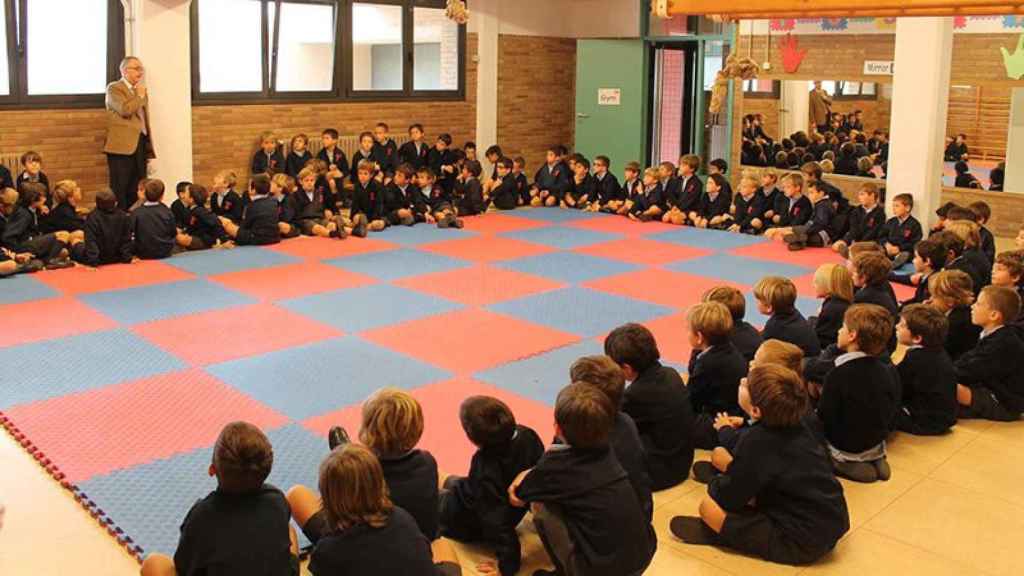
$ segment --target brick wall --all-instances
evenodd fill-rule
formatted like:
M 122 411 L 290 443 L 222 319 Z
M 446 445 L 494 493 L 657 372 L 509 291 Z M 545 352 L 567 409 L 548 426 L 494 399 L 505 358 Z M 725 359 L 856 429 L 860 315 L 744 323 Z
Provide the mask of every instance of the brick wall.
M 575 118 L 575 81 L 576 41 L 572 39 L 500 35 L 499 42 L 498 101 L 497 140 L 508 156 L 523 155 L 527 162 L 527 172 L 532 174 L 543 161 L 546 149 L 550 146 L 561 143 L 571 147 L 574 140 Z
M 68 178 L 76 180 L 82 188 L 89 203 L 97 190 L 108 185 L 106 163 L 106 158 L 102 151 L 106 133 L 105 111 L 101 109 L 8 110 L 0 113 L 0 154 L 19 154 L 33 149 L 43 156 L 43 169 L 47 174 L 51 183 Z
M 240 106 L 196 106 L 192 108 L 194 180 L 208 185 L 216 172 L 226 169 L 234 170 L 240 175 L 248 175 L 251 159 L 258 147 L 259 134 L 265 130 L 273 130 L 283 139 L 288 140 L 301 131 L 312 137 L 330 126 L 345 134 L 356 134 L 364 130 L 371 130 L 378 121 L 388 123 L 394 133 L 403 133 L 410 124 L 418 122 L 424 125 L 427 141 L 432 143 L 440 132 L 449 132 L 457 146 L 476 137 L 476 64 L 473 57 L 476 53 L 476 34 L 469 34 L 467 39 L 466 101 L 402 102 L 261 104 Z

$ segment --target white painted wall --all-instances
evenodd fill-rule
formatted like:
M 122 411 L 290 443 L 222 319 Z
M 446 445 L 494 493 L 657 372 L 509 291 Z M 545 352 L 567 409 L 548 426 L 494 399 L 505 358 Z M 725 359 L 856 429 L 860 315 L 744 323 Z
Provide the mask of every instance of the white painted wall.
M 780 130 L 779 134 L 789 135 L 799 131 L 809 132 L 809 96 L 808 81 L 784 81 L 781 85 Z
M 500 25 L 499 15 L 503 2 L 499 0 L 479 0 L 473 3 L 474 10 L 471 16 L 477 36 L 477 96 L 475 141 L 480 152 L 478 156 L 483 165 L 483 174 L 491 174 L 492 167 L 482 152 L 492 145 L 497 144 L 498 80 L 498 41 Z

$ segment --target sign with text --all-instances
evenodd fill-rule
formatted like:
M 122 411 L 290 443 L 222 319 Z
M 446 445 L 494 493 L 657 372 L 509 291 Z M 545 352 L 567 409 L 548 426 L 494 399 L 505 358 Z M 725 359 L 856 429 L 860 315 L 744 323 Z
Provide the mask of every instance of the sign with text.
M 863 75 L 894 75 L 894 61 L 864 61 Z
M 598 104 L 604 106 L 617 106 L 621 105 L 621 89 L 615 88 L 600 88 L 598 91 Z

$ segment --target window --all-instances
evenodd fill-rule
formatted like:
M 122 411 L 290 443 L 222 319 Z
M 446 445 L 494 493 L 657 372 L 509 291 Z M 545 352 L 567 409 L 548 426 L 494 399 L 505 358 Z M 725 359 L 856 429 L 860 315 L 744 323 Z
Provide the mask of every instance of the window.
M 345 99 L 462 98 L 464 94 L 465 28 L 448 19 L 444 12 L 445 0 L 194 0 L 192 4 L 193 100 L 197 103 L 315 100 L 334 101 Z
M 124 51 L 123 9 L 119 0 L 0 0 L 0 11 L 6 24 L 0 31 L 0 39 L 8 57 L 0 59 L 0 102 L 17 106 L 72 105 L 102 105 L 106 84 L 119 77 L 118 66 Z
M 752 79 L 743 81 L 744 98 L 752 98 L 779 99 L 781 95 L 781 82 L 776 80 Z
M 873 100 L 877 98 L 876 91 L 876 84 L 867 82 L 839 81 L 822 81 L 822 89 L 836 100 Z M 808 82 L 808 91 L 813 90 L 813 82 Z

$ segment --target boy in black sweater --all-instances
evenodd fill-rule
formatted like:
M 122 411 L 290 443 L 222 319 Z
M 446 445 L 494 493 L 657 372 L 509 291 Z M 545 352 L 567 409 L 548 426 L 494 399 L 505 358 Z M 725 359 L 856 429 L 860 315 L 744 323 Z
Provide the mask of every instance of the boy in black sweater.
M 504 210 L 510 210 L 515 209 L 521 200 L 521 194 L 517 186 L 515 178 L 511 173 L 515 163 L 510 159 L 506 157 L 498 158 L 495 166 L 496 174 L 496 180 L 493 181 L 490 193 L 490 200 L 497 209 Z
M 187 226 L 189 218 L 189 210 L 184 204 L 182 200 L 182 195 L 193 183 L 181 180 L 176 186 L 176 192 L 177 198 L 171 203 L 171 209 L 175 219 L 176 228 L 183 229 Z
M 758 189 L 756 180 L 752 177 L 744 176 L 740 182 L 738 195 L 734 195 L 730 218 L 731 224 L 727 229 L 731 232 L 738 232 L 746 234 L 757 234 L 760 230 L 754 227 L 754 221 L 761 222 L 764 217 L 765 205 L 765 199 Z
M 191 251 L 208 249 L 229 242 L 230 238 L 225 231 L 219 219 L 205 207 L 208 194 L 204 186 L 193 185 L 183 191 L 179 198 L 188 211 L 186 225 L 181 228 L 176 236 L 176 242 L 179 247 Z
M 465 162 L 462 168 L 462 177 L 463 181 L 462 188 L 463 196 L 458 200 L 457 213 L 461 216 L 469 216 L 483 214 L 487 209 L 487 204 L 484 199 L 483 188 L 479 179 L 482 169 L 480 162 L 475 160 L 470 160 Z
M 792 281 L 786 278 L 770 276 L 761 279 L 755 286 L 753 291 L 760 313 L 770 316 L 761 333 L 762 340 L 777 339 L 799 346 L 806 357 L 818 356 L 820 349 L 820 344 L 813 328 L 795 307 L 797 291 Z
M 497 572 L 503 576 L 512 576 L 519 570 L 521 563 L 521 547 L 516 528 L 526 513 L 525 509 L 509 505 L 508 489 L 514 479 L 523 471 L 533 467 L 544 453 L 544 446 L 535 431 L 525 425 L 518 425 L 509 407 L 495 397 L 473 396 L 463 401 L 460 407 L 459 415 L 463 430 L 477 449 L 472 458 L 468 477 L 449 476 L 445 478 L 440 496 L 440 523 L 442 536 L 464 542 L 481 542 L 495 549 Z M 493 572 L 494 565 L 487 563 Z
M 919 242 L 915 247 L 915 257 L 913 261 L 915 273 L 908 275 L 890 273 L 889 279 L 895 282 L 915 286 L 915 295 L 911 298 L 898 304 L 902 307 L 912 304 L 927 302 L 930 298 L 928 287 L 928 278 L 944 268 L 948 252 L 941 244 L 930 239 L 926 239 Z
M 352 205 L 350 215 L 353 227 L 353 235 L 359 237 L 365 237 L 368 231 L 382 231 L 386 226 L 382 191 L 380 185 L 373 177 L 375 166 L 373 162 L 363 159 L 356 167 L 357 177 L 353 184 Z
M 653 490 L 661 490 L 680 484 L 688 477 L 694 454 L 694 440 L 692 436 L 695 419 L 687 388 L 676 370 L 659 363 L 660 355 L 653 334 L 644 326 L 637 324 L 626 324 L 615 329 L 605 338 L 604 352 L 619 365 L 630 384 L 626 389 L 621 410 L 631 417 L 636 425 L 647 456 L 648 470 Z
M 238 245 L 264 245 L 275 244 L 280 241 L 279 214 L 280 207 L 278 200 L 269 195 L 271 182 L 268 176 L 261 174 L 253 177 L 250 183 L 249 193 L 250 201 L 245 210 L 244 217 L 240 225 L 236 224 L 226 217 L 220 217 L 221 223 L 226 233 L 234 239 Z
M 169 257 L 176 244 L 177 230 L 175 226 L 173 213 L 162 201 L 165 190 L 164 182 L 157 179 L 151 179 L 146 182 L 145 189 L 145 202 L 132 213 L 133 225 L 133 234 L 135 243 L 134 252 L 136 256 L 142 259 L 160 259 Z
M 892 264 L 887 258 L 876 252 L 868 252 L 856 255 L 852 261 L 853 267 L 852 278 L 855 289 L 853 302 L 875 304 L 883 307 L 895 318 L 898 313 L 898 306 L 894 297 L 892 288 L 888 281 L 889 275 L 892 269 Z
M 567 168 L 560 160 L 555 147 L 551 147 L 546 152 L 546 163 L 536 172 L 530 193 L 531 199 L 530 204 L 535 207 L 542 206 L 554 206 L 558 204 L 558 199 L 563 197 L 570 187 L 572 177 Z
M 236 224 L 241 223 L 245 204 L 242 198 L 234 189 L 237 184 L 236 174 L 230 171 L 223 171 L 214 176 L 210 197 L 210 210 L 219 217 L 226 218 Z
M 74 180 L 61 180 L 55 185 L 53 191 L 53 206 L 42 220 L 40 228 L 43 233 L 62 231 L 71 232 L 71 238 L 81 239 L 84 222 L 83 218 L 78 215 L 78 207 L 82 199 L 82 190 Z
M 21 195 L 12 188 L 4 189 L 0 194 L 0 246 L 14 254 L 13 258 L 27 264 L 36 259 L 42 262 L 49 269 L 65 268 L 74 265 L 66 254 L 66 249 L 71 240 L 70 233 L 63 231 L 46 234 L 39 234 L 38 221 L 40 212 L 44 210 L 46 200 L 45 189 L 39 183 L 27 183 L 22 186 Z M 23 255 L 30 253 L 31 257 L 27 258 Z
M 452 193 L 456 171 L 454 155 L 450 149 L 452 142 L 451 135 L 444 133 L 439 135 L 434 147 L 429 150 L 426 166 L 436 175 L 437 183 L 449 195 Z
M 626 473 L 617 460 L 609 444 L 609 437 L 615 421 L 616 410 L 609 398 L 595 387 L 580 383 L 565 387 L 558 396 L 555 407 L 556 434 L 565 442 L 552 445 L 531 470 L 521 472 L 509 488 L 509 501 L 516 506 L 530 505 L 536 528 L 556 568 L 555 572 L 537 571 L 534 575 L 595 576 L 640 576 L 650 563 L 657 546 L 657 540 L 652 526 L 645 517 Z
M 857 194 L 859 205 L 850 211 L 848 230 L 843 237 L 832 244 L 832 249 L 844 257 L 848 258 L 848 247 L 856 242 L 869 241 L 877 241 L 882 231 L 886 221 L 884 209 L 878 202 L 879 194 L 877 186 L 870 183 L 861 184 Z
M 309 166 L 300 170 L 298 177 L 299 188 L 292 194 L 291 201 L 295 212 L 293 220 L 303 235 L 343 239 L 347 237 L 347 233 L 343 219 L 335 214 L 331 208 L 332 196 L 326 182 L 319 180 L 315 167 Z
M 826 196 L 818 181 L 811 181 L 807 187 L 807 198 L 812 204 L 813 215 L 807 224 L 794 226 L 786 233 L 785 229 L 775 235 L 781 236 L 790 251 L 796 251 L 803 250 L 806 246 L 817 247 L 829 246 L 836 235 L 836 215 L 833 208 L 833 204 Z
M 771 218 L 766 236 L 771 238 L 779 232 L 769 232 L 773 229 L 785 229 L 806 224 L 810 220 L 812 213 L 812 205 L 804 194 L 804 179 L 798 174 L 793 173 L 786 176 L 782 179 L 782 195 L 777 196 L 774 210 L 774 214 Z
M 588 209 L 592 201 L 596 200 L 596 190 L 594 178 L 590 174 L 590 161 L 580 156 L 575 162 L 573 166 L 573 184 L 563 197 L 561 204 L 561 208 Z
M 306 134 L 300 133 L 292 137 L 289 147 L 289 152 L 285 160 L 285 174 L 294 179 L 298 174 L 313 158 L 308 149 L 309 140 Z
M 590 207 L 591 211 L 598 211 L 613 214 L 622 206 L 625 199 L 625 194 L 616 176 L 609 171 L 610 160 L 607 156 L 599 155 L 594 158 L 593 164 L 594 172 L 593 176 L 596 192 Z
M 972 307 L 972 322 L 983 329 L 976 347 L 955 361 L 957 382 L 957 400 L 960 405 L 960 417 L 1010 422 L 1019 420 L 1024 407 L 1024 375 L 1019 366 L 1019 359 L 1024 356 L 1024 344 L 1013 329 L 1006 328 L 1006 324 L 1019 316 L 1021 309 L 1020 297 L 1014 289 L 1002 286 L 986 286 L 981 292 L 978 299 Z
M 838 337 L 838 346 L 844 353 L 836 358 L 834 367 L 825 379 L 817 413 L 823 425 L 828 448 L 837 474 L 858 482 L 871 482 L 890 479 L 891 470 L 886 460 L 885 441 L 900 404 L 900 383 L 895 367 L 881 358 L 893 333 L 892 317 L 886 309 L 873 304 L 854 304 L 846 312 Z
M 280 490 L 265 482 L 273 464 L 273 450 L 268 439 L 257 427 L 245 422 L 233 422 L 224 427 L 215 444 L 209 474 L 217 477 L 217 489 L 191 507 L 181 526 L 181 536 L 173 559 L 158 553 L 148 555 L 141 569 L 142 576 L 163 576 L 176 573 L 185 576 L 218 573 L 299 575 L 297 536 L 290 525 L 290 512 L 287 500 Z
M 511 175 L 514 180 L 515 185 L 518 195 L 518 205 L 529 205 L 531 200 L 530 195 L 530 188 L 526 174 L 524 171 L 526 167 L 526 161 L 522 156 L 518 156 L 513 159 L 513 166 Z
M 384 205 L 385 217 L 389 225 L 400 225 L 411 226 L 416 223 L 413 205 L 416 192 L 413 182 L 415 175 L 415 170 L 411 164 L 401 163 L 396 169 L 391 183 L 386 186 L 384 192 Z
M 130 263 L 133 257 L 132 226 L 131 217 L 117 206 L 116 196 L 108 188 L 95 194 L 96 208 L 85 220 L 85 241 L 73 249 L 73 255 L 78 262 L 91 266 L 116 263 Z
M 408 130 L 409 140 L 405 143 L 401 145 L 398 152 L 401 162 L 412 166 L 414 171 L 419 169 L 427 165 L 429 151 L 429 147 L 423 141 L 423 126 L 417 123 L 411 125 Z
M 976 222 L 979 227 L 980 241 L 979 248 L 988 260 L 990 265 L 995 262 L 996 252 L 996 248 L 994 236 L 986 226 L 991 217 L 991 209 L 989 205 L 982 201 L 978 201 L 969 205 L 969 209 L 975 214 Z
M 913 196 L 909 194 L 899 194 L 894 196 L 892 206 L 894 216 L 886 222 L 878 239 L 879 243 L 883 246 L 888 257 L 892 259 L 894 268 L 899 268 L 912 258 L 914 245 L 923 238 L 921 223 L 911 214 L 913 207 Z
M 953 364 L 943 346 L 948 328 L 948 321 L 944 314 L 935 308 L 922 304 L 912 304 L 903 308 L 896 330 L 899 342 L 908 348 L 897 368 L 900 378 L 902 399 L 894 423 L 894 428 L 908 433 L 920 435 L 944 435 L 956 422 L 958 408 L 956 398 L 956 376 Z
M 708 176 L 707 182 L 696 211 L 696 218 L 692 220 L 693 224 L 699 228 L 724 229 L 729 221 L 729 212 L 732 202 L 732 193 L 727 179 L 722 174 L 712 174 Z
M 714 427 L 715 418 L 722 413 L 737 417 L 742 413 L 737 402 L 737 392 L 740 380 L 746 375 L 748 363 L 731 342 L 729 338 L 733 327 L 731 314 L 726 306 L 718 302 L 703 302 L 691 308 L 688 314 L 689 340 L 692 350 L 688 369 L 689 377 L 687 384 L 693 409 L 696 416 L 693 435 L 696 448 L 711 450 L 717 445 L 717 433 Z
M 746 304 L 746 300 L 742 292 L 733 287 L 721 286 L 710 289 L 702 295 L 702 302 L 720 302 L 729 310 L 732 320 L 732 330 L 729 337 L 731 342 L 747 362 L 751 361 L 762 343 L 761 334 L 750 324 L 744 320 Z
M 399 162 L 398 147 L 394 140 L 389 136 L 389 126 L 383 122 L 378 122 L 375 127 L 373 133 L 374 140 L 372 156 L 373 160 L 377 163 L 379 168 L 384 174 L 385 182 L 389 183 Z
M 704 191 L 704 185 L 697 173 L 700 168 L 702 161 L 698 155 L 688 154 L 680 157 L 678 171 L 678 178 L 674 180 L 675 188 L 663 185 L 667 202 L 678 209 L 678 213 L 684 218 L 680 223 L 674 214 L 668 220 L 675 224 L 684 223 L 695 224 L 694 220 Z
M 276 137 L 273 132 L 267 132 L 261 133 L 260 142 L 260 150 L 255 153 L 251 165 L 251 174 L 265 174 L 272 176 L 277 173 L 284 172 L 285 168 L 285 160 L 278 148 L 278 142 Z
M 460 229 L 464 227 L 462 219 L 457 218 L 453 204 L 452 194 L 444 189 L 436 180 L 436 176 L 430 168 L 421 168 L 417 174 L 417 183 L 420 189 L 418 201 L 414 208 L 418 215 L 417 219 L 421 218 L 428 223 L 436 222 L 438 228 L 455 228 Z
M 338 196 L 343 196 L 342 205 L 351 205 L 351 197 L 344 195 L 344 179 L 349 176 L 350 166 L 345 152 L 337 146 L 339 134 L 336 129 L 330 128 L 324 130 L 321 135 L 322 147 L 317 155 L 317 159 L 325 163 L 327 167 L 326 177 L 334 183 L 333 191 Z
M 719 544 L 778 563 L 800 565 L 812 563 L 828 553 L 849 529 L 849 515 L 842 487 L 833 475 L 826 452 L 811 430 L 802 422 L 807 403 L 806 394 L 798 375 L 786 367 L 770 364 L 753 368 L 740 387 L 739 400 L 744 409 L 756 422 L 742 435 L 729 459 L 725 473 L 712 479 L 699 508 L 700 518 L 680 516 L 672 519 L 670 529 L 675 536 L 690 544 Z

